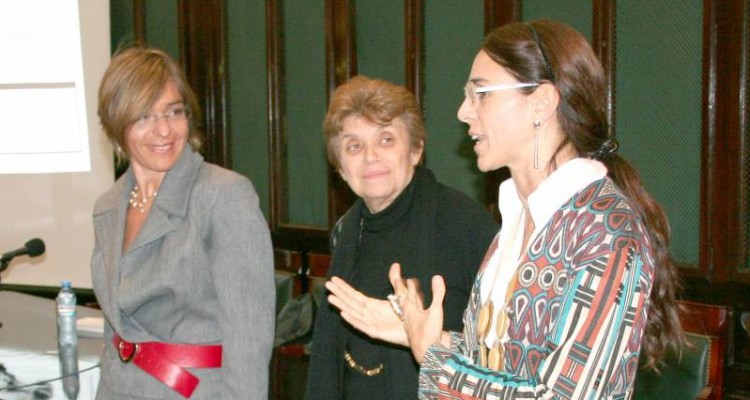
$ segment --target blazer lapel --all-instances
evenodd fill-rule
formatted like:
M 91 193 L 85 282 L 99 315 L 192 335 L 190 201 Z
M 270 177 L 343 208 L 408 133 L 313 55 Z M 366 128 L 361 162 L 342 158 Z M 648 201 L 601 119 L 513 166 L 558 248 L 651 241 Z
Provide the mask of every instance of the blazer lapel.
M 146 221 L 135 239 L 124 256 L 141 248 L 155 241 L 164 236 L 168 233 L 176 229 L 174 225 L 170 220 L 169 215 L 164 211 L 153 206 Z
M 105 193 L 97 203 L 93 213 L 93 220 L 95 227 L 95 231 L 103 260 L 104 274 L 104 281 L 98 282 L 101 289 L 96 292 L 97 297 L 105 297 L 100 300 L 102 307 L 110 307 L 107 313 L 113 320 L 109 321 L 114 327 L 119 327 L 119 313 L 114 307 L 120 280 L 119 265 L 122 254 L 122 246 L 124 235 L 125 217 L 128 198 L 125 187 L 132 187 L 134 180 L 130 171 L 116 182 L 112 189 Z
M 156 241 L 178 227 L 171 221 L 174 216 L 180 218 L 186 215 L 193 184 L 196 178 L 203 159 L 199 153 L 194 152 L 190 146 L 186 145 L 184 150 L 177 162 L 167 173 L 162 182 L 152 208 L 147 219 L 127 253 L 134 251 Z

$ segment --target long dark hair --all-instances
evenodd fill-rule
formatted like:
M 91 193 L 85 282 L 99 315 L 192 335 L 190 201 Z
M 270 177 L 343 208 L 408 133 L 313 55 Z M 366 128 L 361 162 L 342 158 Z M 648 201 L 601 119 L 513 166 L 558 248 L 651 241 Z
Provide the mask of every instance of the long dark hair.
M 679 349 L 684 341 L 684 335 L 680 325 L 679 310 L 676 303 L 677 293 L 681 290 L 677 269 L 669 253 L 670 231 L 668 220 L 662 208 L 642 186 L 638 172 L 621 156 L 616 152 L 618 146 L 615 138 L 609 136 L 606 108 L 605 82 L 603 68 L 585 38 L 572 28 L 562 23 L 544 19 L 529 22 L 508 24 L 489 33 L 482 44 L 482 49 L 495 61 L 522 82 L 551 82 L 559 92 L 558 120 L 565 137 L 551 158 L 550 168 L 555 168 L 554 161 L 559 152 L 570 143 L 578 156 L 594 158 L 604 163 L 608 171 L 608 175 L 623 192 L 636 205 L 651 239 L 654 256 L 654 275 L 647 321 L 641 347 L 645 367 L 658 368 L 663 354 L 668 345 L 672 345 Z M 535 88 L 525 89 L 525 93 L 532 92 Z

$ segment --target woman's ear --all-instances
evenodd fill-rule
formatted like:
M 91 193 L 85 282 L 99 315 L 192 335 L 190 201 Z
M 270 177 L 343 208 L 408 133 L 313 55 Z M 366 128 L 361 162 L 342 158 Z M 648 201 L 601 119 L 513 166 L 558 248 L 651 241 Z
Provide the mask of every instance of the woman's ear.
M 560 99 L 559 94 L 555 86 L 549 83 L 543 83 L 531 94 L 534 113 L 537 121 L 545 121 L 552 117 L 555 113 L 559 104 Z
M 424 151 L 424 141 L 420 141 L 419 145 L 412 148 L 411 153 L 411 157 L 412 165 L 415 166 L 420 165 L 422 162 L 422 158 Z

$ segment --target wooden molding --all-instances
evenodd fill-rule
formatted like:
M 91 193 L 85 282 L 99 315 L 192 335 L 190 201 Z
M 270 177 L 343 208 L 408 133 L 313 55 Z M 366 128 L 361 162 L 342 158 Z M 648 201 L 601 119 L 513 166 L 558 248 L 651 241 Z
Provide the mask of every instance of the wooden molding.
M 146 9 L 145 0 L 133 0 L 133 15 L 134 37 L 135 44 L 139 46 L 143 46 L 147 41 L 146 36 Z
M 283 18 L 281 4 L 281 0 L 266 0 L 266 17 L 267 79 L 267 99 L 269 138 L 269 153 L 270 166 L 269 171 L 270 199 L 270 220 L 272 232 L 288 220 L 288 173 L 286 132 L 283 115 L 284 111 L 284 101 L 281 89 L 285 67 L 283 47 Z
M 424 5 L 423 0 L 404 0 L 405 42 L 405 76 L 406 87 L 413 93 L 420 108 L 423 102 L 424 84 L 423 74 L 424 58 Z
M 231 169 L 230 138 L 227 132 L 226 98 L 227 84 L 226 40 L 225 9 L 223 0 L 180 0 L 178 4 L 179 42 L 181 61 L 191 86 L 196 93 L 203 109 L 202 131 L 205 139 L 202 153 L 207 161 Z
M 326 81 L 329 95 L 334 91 L 336 87 L 345 82 L 355 75 L 357 70 L 356 48 L 354 18 L 354 6 L 351 0 L 325 0 L 325 29 L 326 63 Z
M 743 265 L 744 221 L 748 216 L 742 213 L 743 157 L 743 137 L 746 133 L 741 128 L 747 128 L 747 114 L 739 111 L 747 108 L 747 100 L 742 98 L 747 89 L 747 62 L 746 58 L 748 45 L 746 36 L 748 12 L 747 0 L 708 0 L 704 3 L 703 76 L 703 98 L 701 178 L 700 243 L 700 271 L 712 282 L 722 283 L 733 279 L 750 281 L 748 274 L 737 274 L 738 268 Z M 738 51 L 741 45 L 744 51 Z
M 354 18 L 354 3 L 350 0 L 325 0 L 325 12 L 326 80 L 329 99 L 335 88 L 347 81 L 357 73 L 357 66 Z M 328 218 L 329 226 L 333 226 L 338 219 L 349 209 L 357 198 L 333 167 L 329 166 L 327 179 L 328 185 Z
M 511 22 L 520 21 L 522 18 L 522 0 L 484 0 L 484 27 L 485 35 L 495 28 Z
M 615 31 L 616 9 L 615 0 L 594 0 L 593 15 L 593 35 L 592 46 L 600 61 L 604 70 L 606 84 L 608 131 L 609 137 L 614 137 L 616 133 L 615 131 L 616 67 L 616 42 Z
M 286 65 L 284 55 L 283 0 L 266 0 L 267 83 L 269 140 L 270 161 L 271 225 L 272 236 L 275 247 L 291 250 L 328 253 L 328 229 L 290 224 L 289 219 L 289 176 L 287 148 L 287 130 L 284 122 L 286 112 L 283 88 Z M 341 1 L 327 0 L 325 4 L 326 84 L 329 95 L 337 86 L 350 78 L 356 72 L 356 63 L 352 20 L 353 7 L 350 1 Z M 353 200 L 348 187 L 333 169 L 329 167 L 328 176 L 328 192 L 329 226 L 333 225 L 336 219 L 346 211 Z

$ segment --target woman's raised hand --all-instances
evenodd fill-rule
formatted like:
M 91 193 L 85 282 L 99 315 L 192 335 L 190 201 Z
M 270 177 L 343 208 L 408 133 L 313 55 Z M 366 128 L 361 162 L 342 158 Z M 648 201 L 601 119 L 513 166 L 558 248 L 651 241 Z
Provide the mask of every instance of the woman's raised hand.
M 394 289 L 395 297 L 391 301 L 372 298 L 363 294 L 338 277 L 333 277 L 326 283 L 326 287 L 331 293 L 328 297 L 329 303 L 340 310 L 342 318 L 355 328 L 373 338 L 400 345 L 410 347 L 417 362 L 421 363 L 428 347 L 442 339 L 445 345 L 449 339 L 448 335 L 443 333 L 443 302 L 446 288 L 441 276 L 432 277 L 432 303 L 428 309 L 424 309 L 422 293 L 419 288 L 419 282 L 415 279 L 403 279 L 399 263 L 393 263 L 389 272 L 389 279 Z
M 340 310 L 342 318 L 355 328 L 373 338 L 408 347 L 408 342 L 403 322 L 395 312 L 388 300 L 382 300 L 369 297 L 356 290 L 343 280 L 337 277 L 333 277 L 324 285 L 331 293 L 328 297 L 329 303 Z
M 449 336 L 442 331 L 444 315 L 443 310 L 443 302 L 445 294 L 445 284 L 442 277 L 436 275 L 432 279 L 432 303 L 428 309 L 424 310 L 422 293 L 419 289 L 419 282 L 415 279 L 408 279 L 404 281 L 401 275 L 401 269 L 399 263 L 393 263 L 389 272 L 389 278 L 396 294 L 396 298 L 404 317 L 404 326 L 406 330 L 409 345 L 417 362 L 421 364 L 428 347 L 444 339 L 443 342 L 449 341 Z

